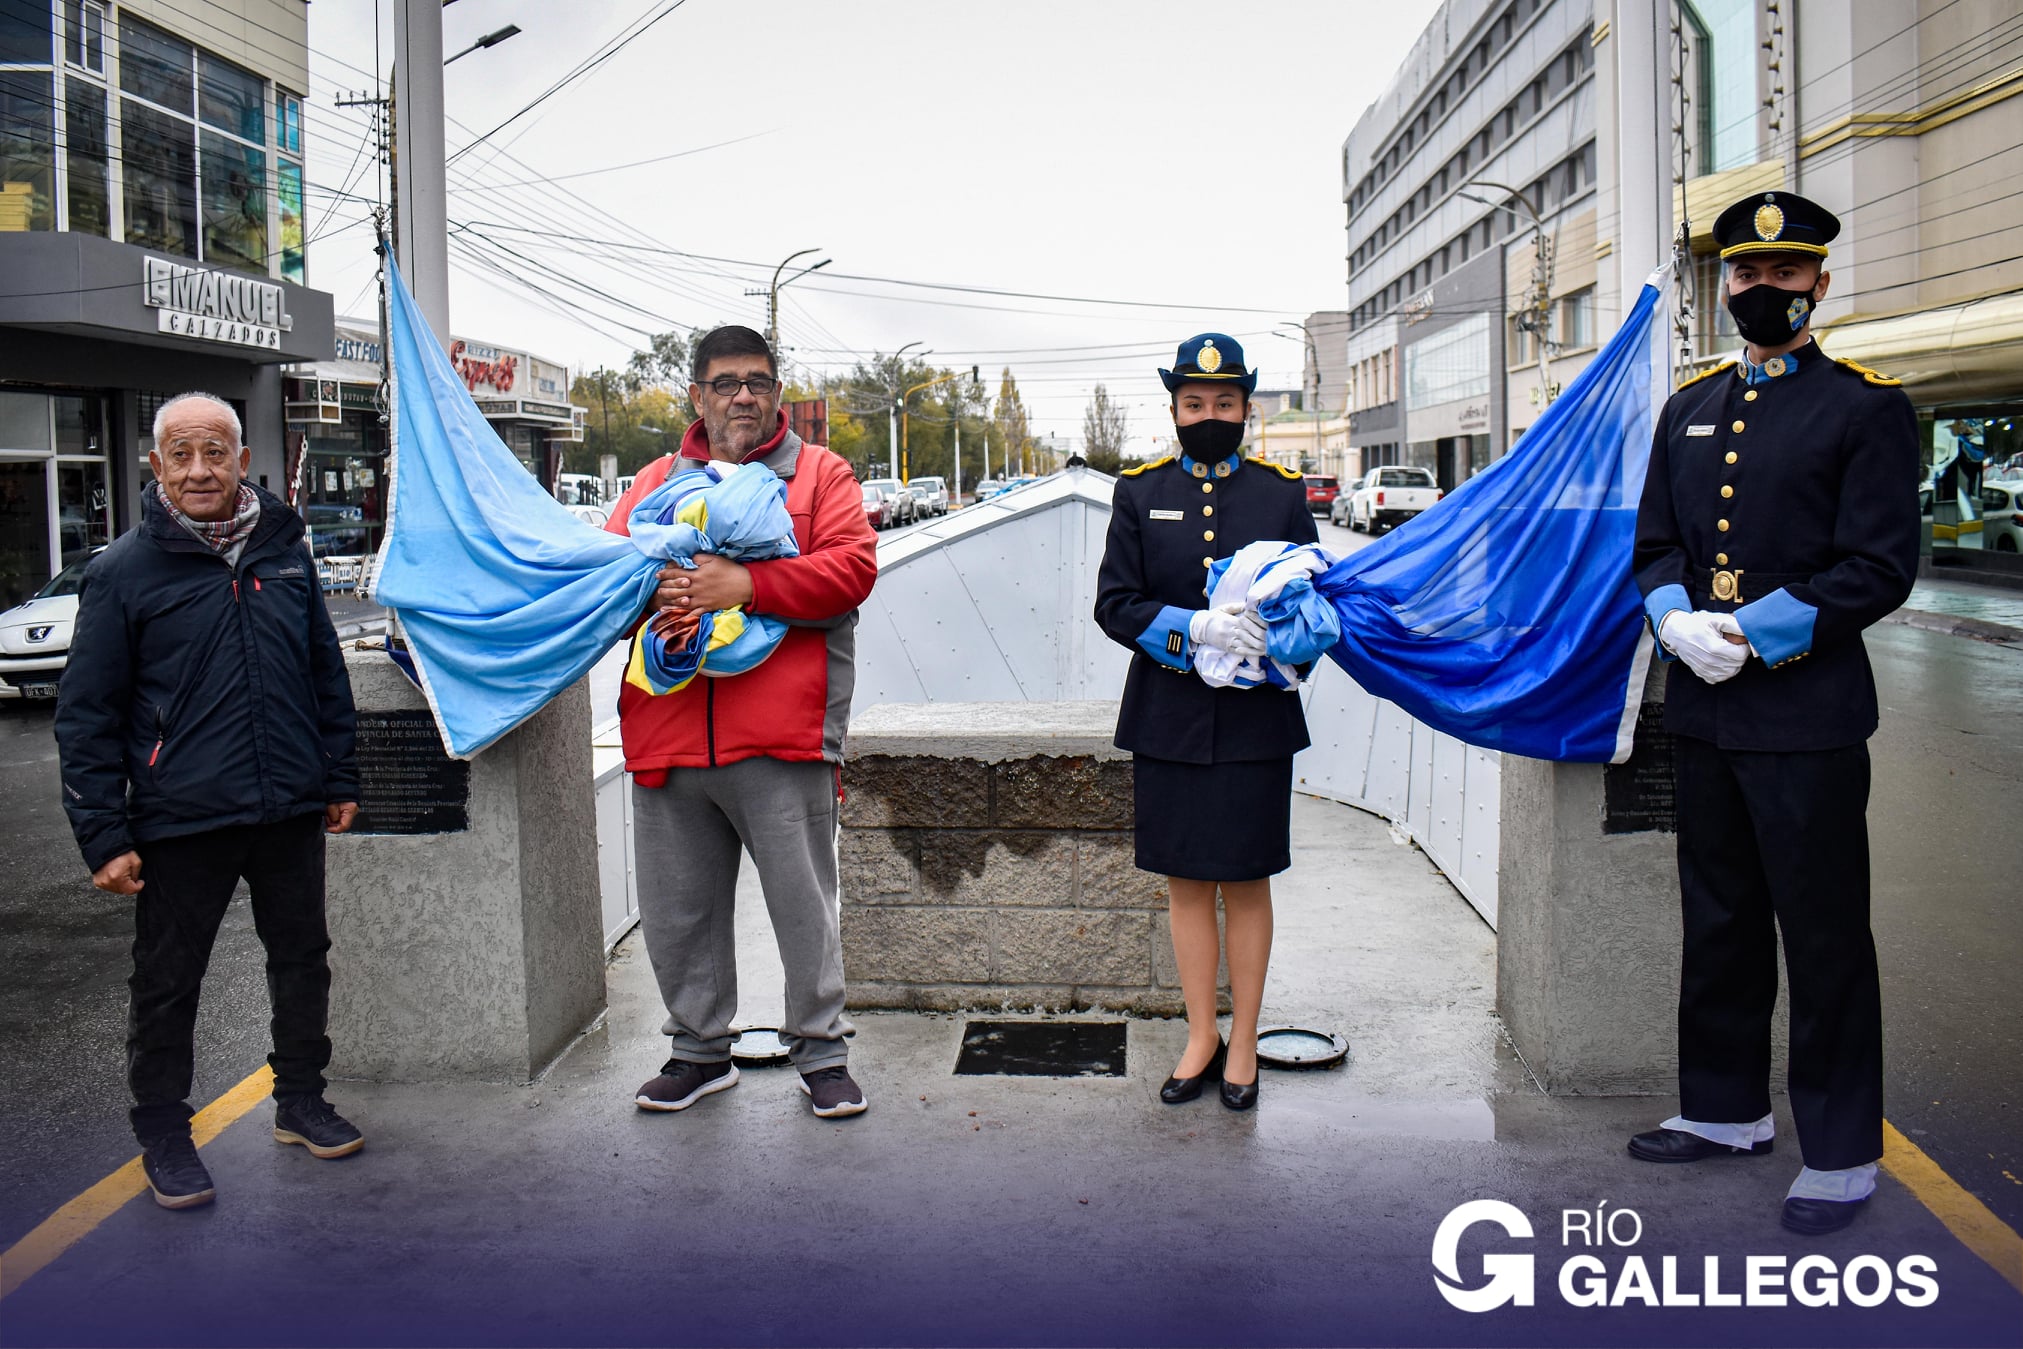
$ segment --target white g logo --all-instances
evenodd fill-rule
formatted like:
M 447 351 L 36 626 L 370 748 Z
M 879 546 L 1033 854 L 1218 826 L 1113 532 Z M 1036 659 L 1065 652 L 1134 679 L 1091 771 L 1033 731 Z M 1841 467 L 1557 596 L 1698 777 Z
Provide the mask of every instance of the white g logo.
M 1534 1305 L 1534 1258 L 1531 1254 L 1495 1253 L 1483 1255 L 1482 1264 L 1488 1283 L 1473 1289 L 1455 1286 L 1463 1282 L 1457 1259 L 1459 1239 L 1467 1228 L 1478 1222 L 1495 1223 L 1512 1237 L 1532 1238 L 1534 1230 L 1523 1212 L 1505 1202 L 1485 1199 L 1466 1202 L 1450 1212 L 1435 1231 L 1431 1259 L 1439 1277 L 1435 1285 L 1449 1304 L 1459 1310 L 1472 1313 L 1486 1312 L 1510 1303 L 1526 1307 Z

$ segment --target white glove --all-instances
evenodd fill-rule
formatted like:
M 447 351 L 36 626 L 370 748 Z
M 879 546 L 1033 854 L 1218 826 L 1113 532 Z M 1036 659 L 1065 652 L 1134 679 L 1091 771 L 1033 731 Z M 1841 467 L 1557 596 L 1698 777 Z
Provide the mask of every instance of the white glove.
M 1245 612 L 1242 603 L 1230 603 L 1216 608 L 1196 612 L 1189 621 L 1189 637 L 1194 643 L 1213 647 L 1243 660 L 1259 659 L 1266 653 L 1266 629 L 1260 620 Z
M 1733 615 L 1724 613 L 1714 615 L 1716 631 L 1744 637 L 1746 643 L 1747 635 Z M 1747 643 L 1746 649 L 1749 655 L 1761 659 L 1760 654 L 1752 643 Z
M 1750 654 L 1747 646 L 1729 642 L 1718 625 L 1719 616 L 1707 611 L 1673 610 L 1663 621 L 1659 634 L 1659 641 L 1707 684 L 1717 684 L 1731 678 L 1743 668 Z

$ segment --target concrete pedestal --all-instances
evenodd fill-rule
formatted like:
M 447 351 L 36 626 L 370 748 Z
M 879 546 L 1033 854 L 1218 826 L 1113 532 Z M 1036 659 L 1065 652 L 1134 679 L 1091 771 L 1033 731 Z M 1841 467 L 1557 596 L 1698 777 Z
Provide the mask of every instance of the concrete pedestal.
M 850 737 L 841 846 L 842 933 L 849 1002 L 852 1007 L 945 1010 L 973 1008 L 1104 1009 L 1171 1015 L 1184 1009 L 1172 952 L 1165 881 L 1134 867 L 1132 760 L 1111 744 L 1117 705 L 1107 701 L 886 704 L 860 715 Z
M 331 932 L 333 1076 L 395 1081 L 527 1081 L 604 1010 L 605 989 L 587 684 L 580 682 L 469 764 L 467 827 L 453 832 L 343 835 L 328 840 L 328 903 Z M 360 717 L 427 710 L 421 694 L 381 652 L 348 653 L 348 669 Z M 417 774 L 442 768 L 411 745 L 402 751 Z M 369 768 L 362 801 L 366 819 L 374 817 L 374 775 Z M 379 812 L 383 823 L 397 820 L 391 808 Z
M 1676 835 L 1671 825 L 1669 740 L 1662 733 L 1662 700 L 1667 668 L 1654 664 L 1639 725 L 1637 757 L 1627 766 L 1555 763 L 1505 755 L 1502 760 L 1498 935 L 1498 1010 L 1517 1048 L 1546 1091 L 1567 1095 L 1671 1094 L 1677 1091 L 1676 1020 L 1680 976 L 1681 924 Z M 1783 1089 L 1787 1021 L 1781 1002 L 1774 1027 L 1773 1089 Z M 1625 791 L 1625 774 L 1642 780 L 1642 788 Z M 1617 775 L 1616 794 L 1607 791 L 1610 774 Z

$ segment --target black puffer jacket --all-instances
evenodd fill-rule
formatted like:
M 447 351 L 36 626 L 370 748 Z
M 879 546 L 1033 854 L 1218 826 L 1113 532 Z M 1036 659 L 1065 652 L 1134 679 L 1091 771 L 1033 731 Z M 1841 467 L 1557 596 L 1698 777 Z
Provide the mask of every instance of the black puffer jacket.
M 233 825 L 282 821 L 358 798 L 353 701 L 342 657 L 298 515 L 276 497 L 255 487 L 263 509 L 236 569 L 174 521 L 151 491 L 144 495 L 142 523 L 108 547 L 87 570 L 55 721 L 62 771 L 63 803 L 86 863 L 94 871 L 136 844 Z

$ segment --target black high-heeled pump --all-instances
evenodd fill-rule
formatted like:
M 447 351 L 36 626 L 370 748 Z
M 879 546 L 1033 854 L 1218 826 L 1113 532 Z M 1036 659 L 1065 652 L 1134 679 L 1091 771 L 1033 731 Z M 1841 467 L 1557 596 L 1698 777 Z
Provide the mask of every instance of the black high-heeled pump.
M 1160 1090 L 1160 1099 L 1168 1104 L 1181 1104 L 1197 1099 L 1201 1094 L 1204 1082 L 1211 1080 L 1220 1080 L 1226 1057 L 1226 1044 L 1218 1037 L 1218 1048 L 1200 1073 L 1186 1078 L 1174 1076 L 1167 1078 Z
M 1220 1081 L 1219 1094 L 1223 1105 L 1230 1110 L 1239 1111 L 1251 1110 L 1256 1105 L 1261 1077 L 1261 1072 L 1258 1078 L 1247 1084 L 1232 1083 L 1225 1077 Z

